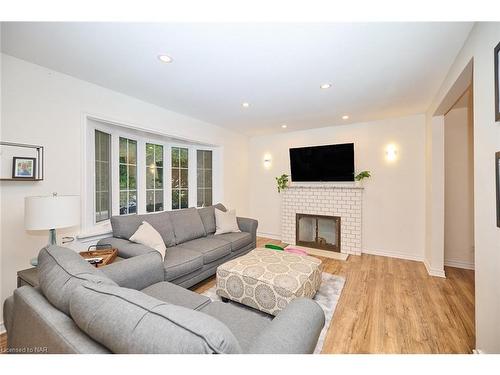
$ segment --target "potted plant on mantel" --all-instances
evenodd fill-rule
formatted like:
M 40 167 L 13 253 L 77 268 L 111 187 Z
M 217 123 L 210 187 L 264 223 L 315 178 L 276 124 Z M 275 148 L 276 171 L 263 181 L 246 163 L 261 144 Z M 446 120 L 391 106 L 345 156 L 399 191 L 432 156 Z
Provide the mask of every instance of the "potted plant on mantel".
M 356 175 L 355 178 L 356 182 L 356 186 L 361 187 L 363 186 L 363 180 L 371 177 L 371 172 L 369 171 L 362 171 Z
M 277 187 L 278 193 L 282 193 L 280 192 L 288 187 L 289 177 L 287 174 L 283 174 L 280 176 L 275 178 L 277 182 Z

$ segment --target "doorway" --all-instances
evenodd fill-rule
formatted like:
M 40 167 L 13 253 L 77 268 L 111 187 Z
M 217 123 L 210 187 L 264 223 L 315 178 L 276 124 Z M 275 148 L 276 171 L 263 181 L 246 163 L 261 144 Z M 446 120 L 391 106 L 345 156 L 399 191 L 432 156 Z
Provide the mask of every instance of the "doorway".
M 444 265 L 457 268 L 474 269 L 474 161 L 473 138 L 473 115 L 472 86 L 469 86 L 466 90 L 444 116 Z

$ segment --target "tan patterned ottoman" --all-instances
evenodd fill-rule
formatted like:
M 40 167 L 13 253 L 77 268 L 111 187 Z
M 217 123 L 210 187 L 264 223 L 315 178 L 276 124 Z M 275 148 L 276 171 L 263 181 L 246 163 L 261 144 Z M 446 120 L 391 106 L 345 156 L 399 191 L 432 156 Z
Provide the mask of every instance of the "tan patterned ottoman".
M 276 315 L 294 299 L 300 297 L 313 298 L 320 286 L 322 266 L 321 260 L 313 257 L 298 255 L 262 248 L 258 248 L 243 256 L 232 260 L 218 267 L 216 274 L 216 292 L 220 297 L 232 300 L 270 314 Z

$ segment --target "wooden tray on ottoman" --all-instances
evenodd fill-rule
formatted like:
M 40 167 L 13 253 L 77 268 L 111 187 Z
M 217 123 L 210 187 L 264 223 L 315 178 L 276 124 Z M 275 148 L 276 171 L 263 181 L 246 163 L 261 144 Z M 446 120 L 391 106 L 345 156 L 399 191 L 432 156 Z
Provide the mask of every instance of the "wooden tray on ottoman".
M 103 258 L 102 262 L 98 264 L 94 265 L 98 268 L 109 264 L 113 262 L 116 258 L 118 253 L 117 249 L 104 249 L 102 250 L 97 250 L 80 252 L 79 254 L 85 259 L 96 258 L 96 257 Z

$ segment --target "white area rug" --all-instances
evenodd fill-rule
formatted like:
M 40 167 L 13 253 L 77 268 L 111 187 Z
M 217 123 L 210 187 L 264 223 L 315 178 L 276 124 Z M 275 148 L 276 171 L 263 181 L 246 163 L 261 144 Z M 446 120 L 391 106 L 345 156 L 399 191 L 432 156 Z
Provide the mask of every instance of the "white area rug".
M 321 331 L 317 345 L 313 354 L 320 354 L 322 349 L 324 341 L 339 299 L 346 280 L 342 277 L 323 272 L 322 275 L 322 282 L 320 288 L 313 299 L 322 307 L 325 314 L 325 325 Z M 204 292 L 203 295 L 207 296 L 213 301 L 221 301 L 220 297 L 216 295 L 216 288 L 214 285 L 213 287 Z M 273 317 L 265 313 L 257 312 L 270 319 Z M 232 304 L 236 302 L 228 302 Z M 246 308 L 250 309 L 252 308 L 248 307 Z

